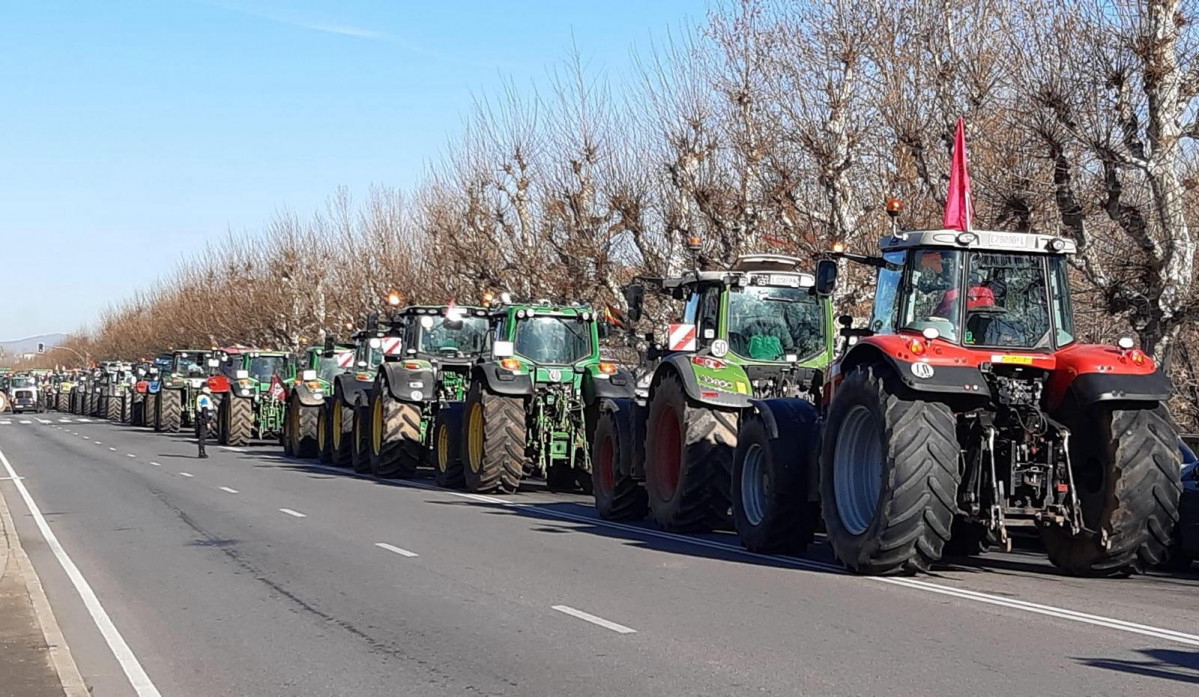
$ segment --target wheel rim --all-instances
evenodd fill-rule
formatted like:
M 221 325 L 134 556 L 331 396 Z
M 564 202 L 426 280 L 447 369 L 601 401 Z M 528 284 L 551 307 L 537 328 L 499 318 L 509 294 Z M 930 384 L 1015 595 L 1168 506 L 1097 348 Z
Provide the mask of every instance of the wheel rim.
M 340 449 L 342 437 L 342 407 L 340 401 L 335 401 L 333 405 L 332 422 L 332 431 L 331 435 L 333 448 Z
M 436 440 L 437 452 L 436 464 L 439 471 L 443 473 L 448 469 L 448 452 L 449 430 L 443 423 L 437 427 L 437 436 Z
M 482 405 L 478 403 L 472 404 L 469 418 L 468 439 L 469 465 L 472 472 L 478 473 L 480 469 L 483 451 L 483 437 L 484 425 Z
M 673 410 L 664 410 L 659 416 L 656 430 L 655 455 L 654 459 L 655 479 L 659 497 L 665 500 L 673 499 L 679 485 L 681 466 L 681 432 L 677 417 Z
M 323 410 L 318 415 L 318 424 L 317 431 L 318 449 L 322 451 L 325 449 L 326 439 L 326 416 Z
M 878 423 L 870 411 L 865 406 L 855 406 L 843 421 L 837 437 L 834 456 L 834 489 L 837 512 L 843 525 L 850 534 L 859 535 L 868 528 L 874 518 L 882 485 L 883 461 L 881 434 Z
M 769 471 L 765 461 L 765 452 L 758 444 L 753 444 L 747 449 L 742 468 L 740 484 L 742 508 L 747 521 L 754 526 L 760 525 L 765 517 L 766 502 L 769 497 L 771 486 Z
M 599 483 L 604 492 L 613 492 L 615 485 L 615 474 L 613 464 L 614 449 L 611 436 L 610 435 L 601 441 L 598 461 L 596 464 L 596 470 L 599 475 Z

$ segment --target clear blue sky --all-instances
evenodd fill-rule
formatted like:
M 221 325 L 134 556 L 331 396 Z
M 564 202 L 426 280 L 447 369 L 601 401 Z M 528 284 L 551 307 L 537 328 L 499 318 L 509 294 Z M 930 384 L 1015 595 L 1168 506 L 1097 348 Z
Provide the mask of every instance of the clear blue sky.
M 167 266 L 230 230 L 258 230 L 277 208 L 313 211 L 341 184 L 360 195 L 373 183 L 408 187 L 469 111 L 473 96 L 493 90 L 508 76 L 521 85 L 542 77 L 569 54 L 572 38 L 591 67 L 618 81 L 630 71 L 629 49 L 705 15 L 707 0 L 491 0 L 294 0 L 0 0 L 0 231 L 5 261 L 0 277 L 0 340 L 74 329 L 91 321 L 102 308 L 152 282 L 161 267 L 137 259 L 150 249 Z

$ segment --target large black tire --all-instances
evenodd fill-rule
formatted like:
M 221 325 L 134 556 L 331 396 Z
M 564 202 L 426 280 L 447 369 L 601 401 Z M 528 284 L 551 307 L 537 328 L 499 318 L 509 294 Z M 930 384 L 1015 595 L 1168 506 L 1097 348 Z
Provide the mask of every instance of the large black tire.
M 597 511 L 601 518 L 608 520 L 641 520 L 649 513 L 647 495 L 643 486 L 632 478 L 636 448 L 636 439 L 633 424 L 635 404 L 630 400 L 614 400 L 614 409 L 604 409 L 599 413 L 591 442 L 592 452 L 592 491 Z
M 662 529 L 682 532 L 705 531 L 727 524 L 730 506 L 729 482 L 736 442 L 737 416 L 735 412 L 706 406 L 692 402 L 687 396 L 681 379 L 675 372 L 667 372 L 661 379 L 651 395 L 646 438 L 646 486 L 651 517 Z
M 475 380 L 468 395 L 463 420 L 463 442 L 466 446 L 464 476 L 466 486 L 471 492 L 486 493 L 515 493 L 523 476 L 526 453 L 527 424 L 524 398 L 495 394 Z
M 180 431 L 182 412 L 182 391 L 172 389 L 161 389 L 157 396 L 156 409 L 155 430 L 159 432 L 176 433 Z
M 433 426 L 433 439 L 432 459 L 436 472 L 436 483 L 441 487 L 457 489 L 465 486 L 464 466 L 461 454 L 462 418 L 464 411 L 464 402 L 451 402 L 443 405 L 436 415 Z
M 250 442 L 253 423 L 253 407 L 251 399 L 236 397 L 231 394 L 218 406 L 218 413 L 221 418 L 218 441 L 223 445 L 238 447 L 245 446 Z
M 1113 409 L 1094 404 L 1067 421 L 1076 437 L 1071 439 L 1071 465 L 1086 527 L 1106 534 L 1108 545 L 1090 533 L 1071 538 L 1062 527 L 1043 527 L 1042 538 L 1051 563 L 1067 573 L 1079 576 L 1118 576 L 1138 572 L 1165 561 L 1179 514 L 1178 507 L 1181 492 L 1179 439 L 1164 409 Z
M 143 394 L 137 394 L 133 399 L 130 410 L 130 424 L 133 426 L 145 426 L 145 416 L 146 396 Z
M 108 395 L 103 398 L 103 412 L 106 420 L 116 422 L 122 421 L 122 400 L 121 396 Z
M 291 422 L 291 456 L 301 458 L 312 458 L 318 455 L 318 446 L 319 406 L 307 406 L 300 403 L 298 399 L 293 399 L 294 411 Z
M 955 416 L 946 404 L 918 400 L 874 368 L 858 368 L 839 385 L 829 409 L 822 454 L 820 485 L 825 527 L 835 554 L 848 568 L 861 574 L 878 575 L 923 572 L 939 559 L 950 536 L 960 478 Z M 863 474 L 863 461 L 878 460 L 866 465 L 875 475 Z M 857 453 L 868 456 L 858 462 Z
M 371 421 L 369 405 L 365 407 L 354 407 L 353 412 L 352 443 L 351 464 L 352 468 L 356 473 L 365 474 L 371 473 Z
M 819 506 L 810 495 L 808 484 L 811 468 L 816 467 L 819 447 L 819 415 L 812 403 L 799 399 L 774 399 L 762 403 L 755 409 L 743 413 L 739 430 L 731 483 L 734 523 L 742 544 L 751 551 L 762 553 L 801 553 L 813 538 L 820 514 Z
M 330 407 L 327 403 L 319 406 L 317 429 L 317 451 L 320 463 L 331 464 L 333 460 Z
M 391 478 L 413 478 L 425 454 L 425 448 L 421 438 L 422 410 L 419 405 L 403 402 L 389 394 L 386 384 L 379 380 L 376 384 L 369 411 L 372 431 L 370 446 L 370 468 L 376 476 Z
M 331 457 L 331 462 L 337 467 L 348 467 L 352 465 L 354 447 L 353 434 L 354 408 L 346 404 L 341 396 L 336 395 L 329 411 L 329 426 Z
M 69 393 L 59 392 L 56 397 L 56 410 L 65 413 L 69 413 L 70 409 L 70 397 Z

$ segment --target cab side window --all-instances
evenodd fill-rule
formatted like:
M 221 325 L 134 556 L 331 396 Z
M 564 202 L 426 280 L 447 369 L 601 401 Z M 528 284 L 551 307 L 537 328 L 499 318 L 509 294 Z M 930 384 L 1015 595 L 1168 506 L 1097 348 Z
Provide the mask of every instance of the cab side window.
M 710 340 L 709 335 L 714 338 L 717 334 L 720 304 L 720 290 L 718 286 L 710 286 L 702 290 L 699 301 L 697 328 L 697 335 L 700 341 Z

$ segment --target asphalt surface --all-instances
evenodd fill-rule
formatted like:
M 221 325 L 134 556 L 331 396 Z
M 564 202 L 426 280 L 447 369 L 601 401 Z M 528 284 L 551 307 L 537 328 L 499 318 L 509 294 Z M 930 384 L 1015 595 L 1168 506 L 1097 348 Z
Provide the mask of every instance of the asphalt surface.
M 1194 695 L 1199 684 L 1199 576 L 1151 575 L 1122 580 L 1084 580 L 1058 576 L 1035 551 L 987 555 L 967 565 L 946 564 L 918 579 L 874 580 L 841 574 L 819 545 L 804 559 L 764 557 L 741 552 L 730 536 L 687 537 L 597 520 L 587 498 L 534 491 L 510 497 L 480 497 L 437 489 L 427 479 L 410 484 L 382 482 L 283 457 L 277 446 L 209 450 L 211 459 L 198 461 L 187 438 L 52 413 L 0 419 L 0 448 L 79 576 L 70 578 L 7 471 L 0 471 L 0 487 L 83 676 L 97 695 L 628 695 L 940 695 L 1024 693 L 1059 695 Z M 97 604 L 120 638 L 98 629 Z M 82 577 L 97 602 L 85 606 L 77 579 Z

